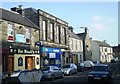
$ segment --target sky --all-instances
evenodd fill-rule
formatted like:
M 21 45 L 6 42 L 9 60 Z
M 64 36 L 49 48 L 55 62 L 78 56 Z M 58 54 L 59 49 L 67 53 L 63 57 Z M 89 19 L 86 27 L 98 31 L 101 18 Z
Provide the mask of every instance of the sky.
M 22 8 L 27 8 L 31 7 L 36 9 L 40 9 L 49 13 L 69 23 L 68 24 L 68 25 L 73 27 L 75 33 L 80 33 L 84 32 L 84 29 L 79 28 L 82 27 L 87 27 L 89 31 L 89 35 L 93 40 L 97 40 L 101 41 L 106 40 L 106 42 L 112 46 L 117 46 L 118 44 L 118 2 L 23 2 L 19 1 L 17 2 L 2 2 L 1 6 L 6 9 L 9 10 L 13 7 L 18 7 L 16 6 L 21 5 L 24 7 Z

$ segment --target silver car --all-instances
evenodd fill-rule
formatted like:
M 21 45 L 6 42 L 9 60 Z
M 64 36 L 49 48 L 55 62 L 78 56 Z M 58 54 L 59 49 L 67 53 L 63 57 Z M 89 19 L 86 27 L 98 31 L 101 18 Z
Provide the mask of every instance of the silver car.
M 43 74 L 42 79 L 49 79 L 53 80 L 57 77 L 59 77 L 63 78 L 64 76 L 64 74 L 61 69 L 56 66 L 46 66 L 42 68 L 42 70 Z
M 65 75 L 72 75 L 73 73 L 77 73 L 77 66 L 73 63 L 68 63 L 70 64 L 66 64 L 61 67 L 61 68 L 63 71 Z

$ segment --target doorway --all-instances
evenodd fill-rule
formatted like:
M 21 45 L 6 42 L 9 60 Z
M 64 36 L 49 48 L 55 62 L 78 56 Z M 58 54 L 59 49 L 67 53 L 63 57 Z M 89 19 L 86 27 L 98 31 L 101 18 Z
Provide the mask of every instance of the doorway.
M 50 58 L 50 65 L 55 65 L 55 58 Z
M 14 60 L 13 62 L 14 58 L 13 57 L 9 57 L 8 60 L 8 72 L 12 72 L 13 70 L 13 66 L 14 62 L 13 64 Z
M 25 69 L 32 70 L 34 67 L 35 69 L 35 57 L 30 56 L 26 56 L 25 59 Z

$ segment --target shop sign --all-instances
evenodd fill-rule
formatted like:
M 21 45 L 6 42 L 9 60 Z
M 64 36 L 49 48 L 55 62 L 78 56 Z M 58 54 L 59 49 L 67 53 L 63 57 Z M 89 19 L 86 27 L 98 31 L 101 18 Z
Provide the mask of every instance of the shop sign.
M 26 39 L 25 35 L 21 34 L 16 34 L 16 40 L 15 41 L 17 42 L 26 43 Z
M 49 58 L 56 58 L 56 57 L 55 53 L 49 53 Z
M 35 45 L 40 46 L 41 46 L 41 42 L 39 41 L 38 40 L 35 44 Z
M 36 53 L 36 54 L 40 52 L 31 50 L 19 49 L 12 49 L 11 47 L 10 52 L 11 53 L 19 53 L 23 54 L 23 53 L 27 54 L 30 53 L 28 54 Z
M 24 53 L 23 50 L 19 49 L 18 48 L 18 53 Z
M 31 50 L 24 50 L 24 53 L 33 53 L 33 51 Z
M 41 51 L 44 52 L 52 52 L 57 53 L 61 53 L 61 49 L 57 48 L 53 48 L 41 47 Z

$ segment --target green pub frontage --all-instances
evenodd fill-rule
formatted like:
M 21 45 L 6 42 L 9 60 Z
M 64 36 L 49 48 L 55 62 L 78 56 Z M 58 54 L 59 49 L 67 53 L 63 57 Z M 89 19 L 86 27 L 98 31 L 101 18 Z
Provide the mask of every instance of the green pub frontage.
M 61 55 L 62 53 L 60 48 L 54 48 L 46 47 L 42 47 L 41 46 L 40 51 L 42 58 L 41 60 L 42 64 L 41 62 L 42 66 L 53 65 L 60 67 L 61 67 Z

